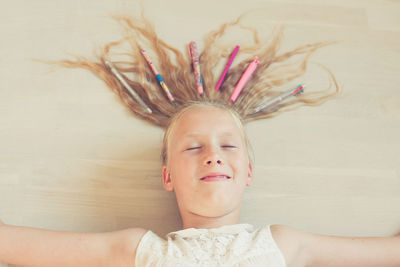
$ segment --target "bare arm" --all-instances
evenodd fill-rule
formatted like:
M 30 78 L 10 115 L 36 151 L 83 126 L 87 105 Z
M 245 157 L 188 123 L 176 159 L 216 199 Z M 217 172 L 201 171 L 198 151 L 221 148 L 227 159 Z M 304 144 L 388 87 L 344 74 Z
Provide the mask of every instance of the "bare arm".
M 49 267 L 57 266 L 61 267 L 66 266 L 134 266 L 135 253 L 138 242 L 146 230 L 139 228 L 133 228 L 119 231 L 104 233 L 79 233 L 55 231 L 37 229 L 28 227 L 10 226 L 0 224 L 0 262 L 4 262 L 21 266 L 32 266 Z
M 308 249 L 309 266 L 324 266 L 328 267 L 332 266 L 348 266 L 377 267 L 385 266 L 386 267 L 400 267 L 400 237 L 355 237 L 339 237 L 309 234 Z
M 341 237 L 313 234 L 297 230 L 286 226 L 278 225 L 274 225 L 271 229 L 273 235 L 286 260 L 288 266 L 304 266 L 311 267 L 315 266 L 334 267 L 344 267 L 348 266 L 355 267 L 383 267 L 400 267 L 400 236 L 390 237 Z

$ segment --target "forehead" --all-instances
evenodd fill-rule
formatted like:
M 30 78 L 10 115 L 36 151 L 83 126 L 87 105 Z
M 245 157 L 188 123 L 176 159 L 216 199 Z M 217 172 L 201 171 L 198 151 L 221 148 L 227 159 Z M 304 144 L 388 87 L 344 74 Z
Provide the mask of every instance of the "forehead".
M 196 107 L 185 112 L 176 122 L 171 132 L 171 137 L 174 136 L 181 138 L 207 134 L 208 133 L 217 133 L 229 135 L 241 135 L 241 128 L 239 124 L 240 122 L 235 119 L 231 113 L 227 110 L 215 107 Z

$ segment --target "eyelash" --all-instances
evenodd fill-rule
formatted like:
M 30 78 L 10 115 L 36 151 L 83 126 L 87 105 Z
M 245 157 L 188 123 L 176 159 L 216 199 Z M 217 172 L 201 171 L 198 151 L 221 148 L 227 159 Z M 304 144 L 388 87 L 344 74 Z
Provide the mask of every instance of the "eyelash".
M 221 147 L 235 148 L 237 147 L 229 145 L 225 145 Z M 193 147 L 191 148 L 186 149 L 189 150 L 194 150 L 202 147 Z

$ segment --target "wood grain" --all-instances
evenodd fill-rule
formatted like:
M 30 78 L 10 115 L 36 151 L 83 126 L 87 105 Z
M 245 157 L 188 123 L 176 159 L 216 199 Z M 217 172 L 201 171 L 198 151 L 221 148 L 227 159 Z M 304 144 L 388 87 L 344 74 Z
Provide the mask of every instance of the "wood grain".
M 160 36 L 173 45 L 183 49 L 190 40 L 201 40 L 203 34 L 234 18 L 246 9 L 255 9 L 253 15 L 246 18 L 245 23 L 260 28 L 265 39 L 273 25 L 280 21 L 287 24 L 283 49 L 307 43 L 329 40 L 340 40 L 338 44 L 319 50 L 311 60 L 331 67 L 343 90 L 343 96 L 316 108 L 303 107 L 272 119 L 250 123 L 247 127 L 256 158 L 254 183 L 245 193 L 241 221 L 255 225 L 284 224 L 307 231 L 326 234 L 356 236 L 387 236 L 400 232 L 400 64 L 400 3 L 393 1 L 337 1 L 324 4 L 320 1 L 261 1 L 253 0 L 226 5 L 232 1 L 205 1 L 196 11 L 183 7 L 180 1 L 151 1 L 145 3 L 148 17 L 154 21 Z M 31 58 L 60 59 L 74 53 L 90 57 L 95 46 L 119 39 L 121 33 L 118 24 L 105 17 L 111 12 L 137 12 L 140 3 L 122 0 L 89 2 L 81 1 L 42 0 L 38 1 L 13 1 L 1 8 L 0 91 L 0 217 L 7 224 L 73 231 L 109 231 L 132 227 L 143 227 L 162 235 L 180 228 L 180 218 L 173 193 L 164 190 L 161 181 L 160 153 L 163 131 L 133 117 L 97 77 L 84 70 L 56 69 L 30 60 Z M 310 64 L 309 71 L 303 79 L 314 89 L 323 89 L 329 85 L 327 75 L 314 64 Z M 240 37 L 240 42 L 246 42 L 245 37 Z

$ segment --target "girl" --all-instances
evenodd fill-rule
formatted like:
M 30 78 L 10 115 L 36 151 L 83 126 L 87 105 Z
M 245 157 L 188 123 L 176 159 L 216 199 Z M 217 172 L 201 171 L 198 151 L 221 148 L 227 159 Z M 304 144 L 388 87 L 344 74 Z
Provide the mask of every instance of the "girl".
M 62 66 L 87 68 L 103 79 L 135 115 L 165 129 L 162 151 L 162 173 L 164 189 L 175 193 L 184 229 L 167 234 L 166 241 L 147 229 L 135 228 L 106 233 L 68 233 L 4 225 L 0 225 L 0 261 L 23 266 L 342 266 L 400 266 L 400 237 L 362 238 L 336 237 L 311 234 L 281 225 L 268 225 L 256 228 L 249 224 L 238 224 L 244 189 L 253 182 L 253 162 L 250 152 L 250 144 L 243 125 L 252 120 L 271 117 L 289 109 L 296 104 L 317 105 L 338 94 L 339 89 L 333 76 L 336 90 L 328 95 L 328 90 L 317 92 L 307 92 L 288 101 L 278 99 L 264 109 L 257 110 L 263 103 L 283 93 L 274 89 L 304 74 L 309 56 L 315 51 L 328 43 L 318 43 L 304 46 L 280 55 L 276 54 L 281 38 L 281 31 L 277 32 L 270 44 L 264 49 L 259 42 L 257 32 L 253 30 L 255 45 L 241 48 L 243 52 L 252 53 L 257 52 L 259 59 L 258 67 L 235 102 L 230 100 L 234 86 L 252 59 L 245 60 L 230 69 L 221 87 L 216 92 L 214 72 L 216 57 L 228 55 L 228 49 L 215 49 L 216 40 L 225 32 L 226 28 L 240 23 L 241 16 L 236 21 L 222 25 L 219 31 L 212 32 L 206 40 L 205 48 L 199 58 L 201 75 L 194 76 L 190 69 L 190 62 L 177 50 L 158 39 L 148 21 L 143 18 L 144 26 L 126 17 L 116 17 L 126 25 L 129 34 L 122 41 L 109 44 L 105 47 L 98 64 L 82 58 L 75 62 L 66 60 L 59 62 Z M 165 82 L 159 77 L 155 78 L 143 57 L 139 42 L 141 37 L 153 48 L 158 58 Z M 111 64 L 110 49 L 126 40 L 132 44 L 134 62 L 120 62 L 116 65 Z M 306 56 L 300 60 L 300 65 L 285 60 L 301 54 Z M 139 74 L 132 80 L 122 73 L 133 72 Z M 178 65 L 174 65 L 169 52 L 174 53 Z M 157 90 L 160 82 L 165 91 Z M 123 63 L 129 67 L 122 67 Z

